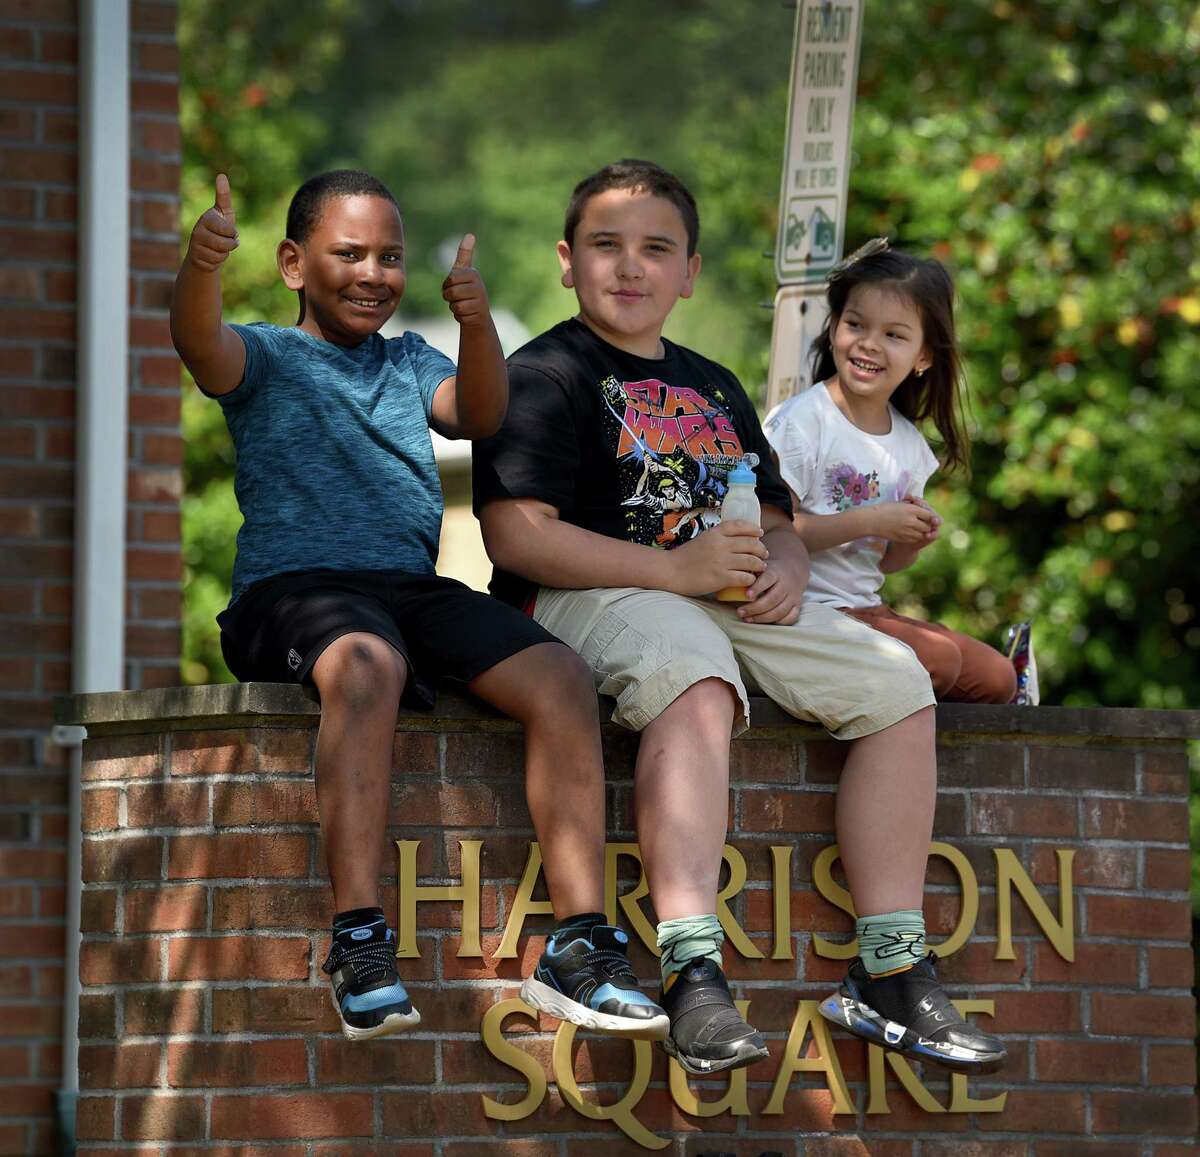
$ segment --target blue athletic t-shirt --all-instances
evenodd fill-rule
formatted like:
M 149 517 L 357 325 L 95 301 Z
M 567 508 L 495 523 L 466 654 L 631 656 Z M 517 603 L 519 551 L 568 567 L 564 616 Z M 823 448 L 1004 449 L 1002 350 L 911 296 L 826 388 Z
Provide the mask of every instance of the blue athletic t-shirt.
M 375 334 L 354 348 L 318 340 L 299 329 L 258 323 L 232 326 L 247 348 L 243 381 L 231 392 L 218 396 L 237 451 L 235 490 L 244 521 L 238 535 L 231 605 L 255 582 L 274 575 L 301 570 L 399 570 L 426 575 L 435 569 L 444 504 L 429 431 L 429 419 L 436 386 L 456 372 L 454 363 L 413 332 L 390 340 Z

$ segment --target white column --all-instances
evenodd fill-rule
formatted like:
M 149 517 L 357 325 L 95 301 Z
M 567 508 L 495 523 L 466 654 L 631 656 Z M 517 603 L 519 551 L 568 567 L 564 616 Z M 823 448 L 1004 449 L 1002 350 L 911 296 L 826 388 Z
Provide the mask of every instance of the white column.
M 128 428 L 130 21 L 128 0 L 82 0 L 80 7 L 80 139 L 76 439 L 75 550 L 72 683 L 76 693 L 118 690 L 124 687 L 126 469 Z M 72 750 L 69 804 L 62 1085 L 58 1102 L 63 1147 L 74 1152 L 75 1108 L 78 1095 L 78 1039 L 81 860 L 81 752 L 77 736 Z

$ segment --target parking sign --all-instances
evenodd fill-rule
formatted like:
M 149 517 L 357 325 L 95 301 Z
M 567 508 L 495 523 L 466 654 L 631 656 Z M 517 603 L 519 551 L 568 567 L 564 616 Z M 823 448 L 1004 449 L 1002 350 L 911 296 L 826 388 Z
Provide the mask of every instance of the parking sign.
M 841 256 L 847 198 L 850 148 L 862 17 L 863 0 L 800 0 L 797 7 L 788 120 L 780 202 L 780 218 L 775 257 L 776 276 L 782 285 L 820 283 Z

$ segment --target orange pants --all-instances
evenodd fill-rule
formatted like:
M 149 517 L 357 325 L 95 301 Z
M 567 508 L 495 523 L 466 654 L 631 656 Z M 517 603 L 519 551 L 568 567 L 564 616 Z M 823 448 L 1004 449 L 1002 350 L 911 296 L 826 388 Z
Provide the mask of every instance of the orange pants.
M 839 608 L 845 613 L 881 632 L 896 638 L 910 646 L 930 675 L 935 694 L 939 700 L 965 702 L 1008 703 L 1016 691 L 1016 674 L 1011 662 L 995 649 L 975 639 L 936 623 L 926 622 L 899 615 L 885 604 L 868 608 Z

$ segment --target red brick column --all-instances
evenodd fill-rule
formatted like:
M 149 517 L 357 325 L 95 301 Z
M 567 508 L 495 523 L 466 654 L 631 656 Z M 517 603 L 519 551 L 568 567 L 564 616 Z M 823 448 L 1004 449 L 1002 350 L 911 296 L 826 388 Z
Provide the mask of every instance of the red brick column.
M 129 689 L 178 685 L 182 609 L 179 499 L 182 493 L 182 439 L 180 435 L 180 365 L 171 343 L 168 317 L 171 287 L 179 264 L 179 196 L 181 149 L 178 109 L 179 62 L 175 36 L 176 6 L 174 2 L 143 2 L 131 5 L 131 292 L 127 580 L 126 679 Z
M 59 1081 L 66 811 L 66 753 L 48 743 L 52 698 L 71 686 L 78 147 L 78 33 L 76 0 L 5 0 L 0 9 L 0 704 L 0 1154 L 59 1153 L 53 1129 L 54 1093 Z M 136 688 L 177 682 L 179 643 L 179 372 L 166 329 L 166 293 L 178 246 L 177 63 L 174 44 L 175 4 L 146 1 L 132 5 L 131 353 L 127 685 Z
M 1196 1129 L 1184 735 L 1200 730 L 1198 713 L 941 708 L 941 791 L 925 908 L 933 941 L 962 940 L 941 966 L 953 995 L 989 1003 L 972 1011 L 1007 1039 L 1012 1059 L 1007 1071 L 968 1082 L 898 1069 L 811 1015 L 846 967 L 831 956 L 853 928 L 826 863 L 842 746 L 755 701 L 756 729 L 734 744 L 728 907 L 745 945 L 726 941 L 726 964 L 772 1054 L 738 1078 L 673 1084 L 661 1049 L 592 1037 L 576 1041 L 572 1071 L 557 1022 L 523 1013 L 514 1000 L 547 924 L 525 877 L 533 834 L 523 800 L 519 732 L 449 697 L 437 715 L 403 717 L 396 739 L 389 837 L 415 849 L 413 880 L 384 879 L 385 905 L 394 914 L 416 895 L 415 956 L 398 961 L 423 1019 L 416 1032 L 387 1041 L 352 1044 L 341 1039 L 321 971 L 331 907 L 317 833 L 311 764 L 316 709 L 295 689 L 249 686 L 90 699 L 76 705 L 92 735 L 85 747 L 85 879 L 80 1124 L 83 1154 L 169 1143 L 242 1154 L 575 1157 L 646 1152 L 647 1141 L 682 1154 L 1046 1157 L 1058 1154 L 1183 1156 Z M 611 840 L 628 845 L 634 739 L 612 729 L 606 737 Z M 611 849 L 619 895 L 636 888 L 637 864 L 627 845 Z M 512 958 L 496 957 L 515 912 L 533 902 Z M 734 1109 L 706 1116 L 690 1097 L 719 1103 L 729 1093 Z M 655 961 L 637 946 L 636 971 L 653 985 Z M 458 899 L 432 898 L 427 890 L 467 883 Z M 608 1118 L 625 1098 L 624 1125 Z M 479 952 L 470 944 L 477 903 Z

